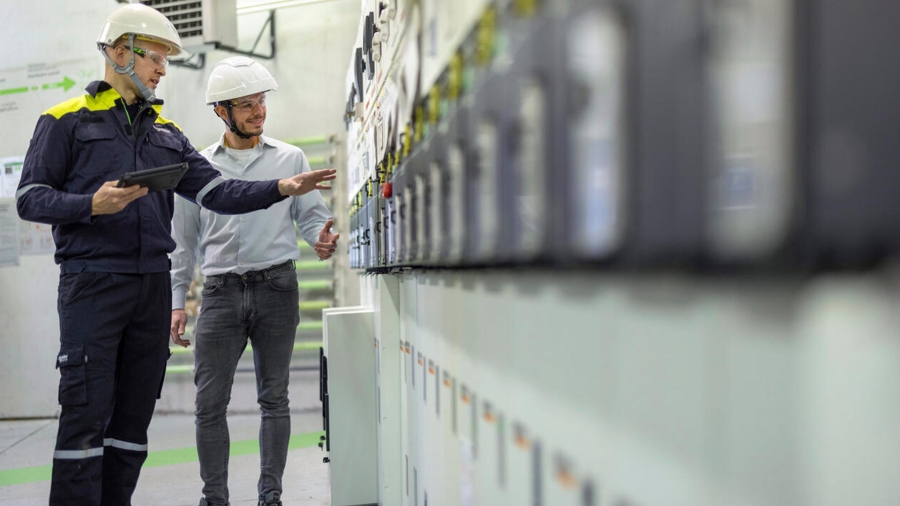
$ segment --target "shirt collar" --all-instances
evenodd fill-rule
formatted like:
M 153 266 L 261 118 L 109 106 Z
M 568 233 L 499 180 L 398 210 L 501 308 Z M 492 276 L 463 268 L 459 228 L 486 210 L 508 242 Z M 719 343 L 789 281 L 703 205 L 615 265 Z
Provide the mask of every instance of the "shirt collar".
M 223 132 L 219 140 L 215 145 L 214 153 L 224 152 L 226 148 L 225 143 L 225 133 Z M 264 135 L 260 135 L 257 144 L 254 148 L 266 146 L 275 146 L 268 137 Z

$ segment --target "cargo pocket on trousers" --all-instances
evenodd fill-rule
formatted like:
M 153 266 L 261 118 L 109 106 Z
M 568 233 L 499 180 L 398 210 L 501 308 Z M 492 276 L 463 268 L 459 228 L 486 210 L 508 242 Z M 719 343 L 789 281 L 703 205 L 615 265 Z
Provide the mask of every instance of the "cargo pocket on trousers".
M 60 372 L 60 378 L 58 398 L 59 404 L 65 406 L 83 405 L 87 402 L 86 394 L 85 359 L 83 345 L 78 343 L 61 343 L 60 351 L 57 357 L 56 366 Z
M 160 380 L 157 396 L 156 398 L 160 400 L 165 378 L 167 373 L 166 369 L 164 368 L 162 376 Z M 166 364 L 173 353 L 172 352 L 170 348 L 168 351 L 168 355 L 166 360 Z

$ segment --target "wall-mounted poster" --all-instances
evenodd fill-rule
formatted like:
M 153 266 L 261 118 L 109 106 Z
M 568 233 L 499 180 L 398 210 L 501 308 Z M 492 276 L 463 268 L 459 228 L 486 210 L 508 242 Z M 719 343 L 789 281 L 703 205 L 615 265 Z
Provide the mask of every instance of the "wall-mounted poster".
M 17 215 L 14 198 L 0 198 L 0 267 L 19 265 L 19 244 L 18 225 L 20 220 Z
M 52 227 L 49 225 L 25 221 L 21 221 L 19 229 L 20 250 L 19 252 L 21 256 L 32 255 L 54 254 L 55 250 L 55 245 L 52 235 Z
M 24 156 L 15 156 L 0 159 L 0 198 L 14 198 L 21 176 L 24 160 Z

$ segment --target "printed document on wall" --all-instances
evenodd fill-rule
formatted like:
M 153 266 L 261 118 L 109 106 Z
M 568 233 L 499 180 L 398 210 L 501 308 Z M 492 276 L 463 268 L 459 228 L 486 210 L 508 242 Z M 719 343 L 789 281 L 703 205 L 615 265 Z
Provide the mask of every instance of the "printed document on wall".
M 24 156 L 15 156 L 0 159 L 0 198 L 14 198 L 21 176 L 24 160 Z
M 52 235 L 52 226 L 33 222 L 21 221 L 19 233 L 20 247 L 20 256 L 51 254 L 55 253 L 55 244 Z
M 16 212 L 15 199 L 11 198 L 0 198 L 0 267 L 9 266 L 19 266 L 19 247 L 18 225 L 19 219 Z

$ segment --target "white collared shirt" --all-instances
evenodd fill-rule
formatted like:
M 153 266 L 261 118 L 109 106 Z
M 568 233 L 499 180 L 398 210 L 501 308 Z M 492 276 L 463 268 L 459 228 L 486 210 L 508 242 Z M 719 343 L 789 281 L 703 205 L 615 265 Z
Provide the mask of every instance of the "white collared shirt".
M 176 248 L 170 256 L 172 263 L 172 309 L 183 308 L 198 257 L 200 261 L 200 272 L 205 276 L 234 272 L 239 274 L 252 270 L 260 270 L 300 257 L 295 228 L 310 245 L 314 245 L 325 222 L 332 217 L 318 190 L 283 200 L 266 209 L 239 215 L 222 215 L 212 212 L 176 195 L 172 229 Z M 307 158 L 300 148 L 261 135 L 256 145 L 249 150 L 248 156 L 233 156 L 225 146 L 224 133 L 219 142 L 208 147 L 201 152 L 226 179 L 259 180 L 283 179 L 311 170 Z

